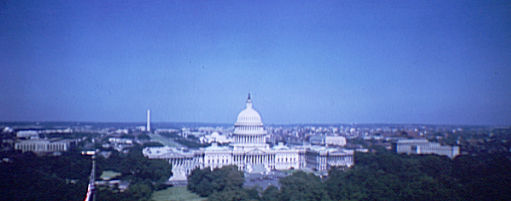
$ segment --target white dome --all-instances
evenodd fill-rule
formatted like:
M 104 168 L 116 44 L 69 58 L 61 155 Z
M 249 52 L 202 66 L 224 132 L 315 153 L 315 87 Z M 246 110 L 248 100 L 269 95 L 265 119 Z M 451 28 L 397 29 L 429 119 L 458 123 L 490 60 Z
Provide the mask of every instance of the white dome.
M 260 116 L 258 112 L 251 108 L 247 108 L 238 114 L 240 115 L 238 115 L 236 124 L 239 125 L 243 124 L 244 125 L 262 125 L 261 117 Z
M 265 138 L 267 133 L 264 129 L 261 117 L 257 111 L 252 108 L 252 102 L 249 94 L 246 104 L 246 108 L 238 114 L 237 120 L 234 126 L 233 138 L 234 140 L 234 149 L 257 148 L 261 148 L 263 149 L 268 146 Z
M 263 126 L 260 114 L 255 110 L 252 107 L 252 103 L 250 97 L 250 95 L 247 101 L 246 108 L 238 114 L 237 121 L 236 121 L 235 125 L 239 125 L 256 126 Z

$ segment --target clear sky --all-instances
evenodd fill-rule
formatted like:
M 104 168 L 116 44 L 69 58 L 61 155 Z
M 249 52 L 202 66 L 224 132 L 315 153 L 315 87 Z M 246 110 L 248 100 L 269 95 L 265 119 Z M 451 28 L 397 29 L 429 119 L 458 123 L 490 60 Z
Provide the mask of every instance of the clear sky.
M 151 108 L 153 121 L 232 123 L 244 106 L 247 94 L 251 91 L 255 108 L 261 113 L 264 123 L 404 123 L 463 124 L 511 124 L 511 1 L 188 1 L 44 1 L 2 0 L 0 6 L 0 121 L 97 121 L 102 122 L 145 121 L 145 109 Z

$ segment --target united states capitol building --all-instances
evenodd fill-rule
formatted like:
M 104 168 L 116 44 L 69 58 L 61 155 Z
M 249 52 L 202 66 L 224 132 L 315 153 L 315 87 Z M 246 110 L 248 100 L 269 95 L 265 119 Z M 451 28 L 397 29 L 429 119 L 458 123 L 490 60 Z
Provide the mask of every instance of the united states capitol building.
M 234 130 L 232 134 L 233 142 L 226 146 L 220 146 L 215 143 L 208 147 L 192 150 L 179 149 L 172 147 L 148 147 L 143 150 L 144 156 L 153 159 L 167 159 L 172 165 L 173 176 L 169 180 L 173 182 L 186 181 L 186 178 L 194 168 L 209 168 L 213 169 L 228 165 L 236 165 L 239 169 L 249 173 L 268 173 L 275 170 L 301 169 L 319 172 L 325 174 L 331 166 L 343 166 L 348 167 L 352 166 L 354 162 L 353 158 L 354 154 L 353 150 L 348 150 L 338 147 L 332 147 L 305 145 L 289 147 L 281 143 L 275 146 L 271 147 L 266 143 L 267 133 L 263 126 L 260 114 L 253 108 L 252 101 L 249 94 L 246 104 L 246 108 L 240 112 L 234 125 Z

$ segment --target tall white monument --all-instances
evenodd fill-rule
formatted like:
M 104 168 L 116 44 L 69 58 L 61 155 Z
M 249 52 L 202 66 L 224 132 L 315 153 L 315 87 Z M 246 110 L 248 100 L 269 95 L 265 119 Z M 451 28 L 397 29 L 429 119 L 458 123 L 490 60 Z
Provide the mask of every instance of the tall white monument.
M 150 124 L 150 111 L 148 108 L 147 113 L 147 118 L 146 122 L 147 120 L 146 125 L 146 131 L 149 132 L 151 131 Z

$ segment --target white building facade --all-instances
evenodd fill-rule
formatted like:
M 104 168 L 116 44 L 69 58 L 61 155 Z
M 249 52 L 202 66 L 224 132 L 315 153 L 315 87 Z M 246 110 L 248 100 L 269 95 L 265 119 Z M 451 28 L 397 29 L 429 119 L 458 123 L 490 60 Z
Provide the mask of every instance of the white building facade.
M 64 152 L 69 150 L 70 146 L 70 142 L 65 140 L 55 141 L 46 140 L 38 139 L 34 139 L 30 140 L 25 140 L 19 141 L 15 143 L 15 150 L 20 150 L 23 152 L 33 152 L 38 153 L 57 152 Z
M 249 173 L 267 173 L 274 170 L 303 169 L 307 168 L 319 171 L 325 171 L 332 166 L 345 166 L 349 167 L 353 165 L 353 151 L 341 149 L 318 150 L 313 147 L 295 147 L 291 148 L 281 144 L 271 147 L 266 143 L 267 133 L 263 126 L 261 117 L 257 111 L 253 109 L 252 102 L 249 94 L 246 104 L 246 108 L 240 112 L 234 125 L 234 130 L 232 134 L 233 142 L 226 146 L 219 146 L 215 143 L 208 147 L 195 150 L 180 150 L 170 147 L 149 147 L 144 149 L 143 153 L 146 157 L 154 159 L 167 159 L 172 164 L 173 170 L 173 175 L 169 181 L 186 181 L 186 176 L 190 174 L 193 169 L 198 168 L 209 168 L 213 169 L 228 165 L 236 165 L 239 169 Z
M 449 158 L 453 158 L 460 154 L 459 146 L 453 146 L 441 145 L 438 143 L 430 142 L 426 139 L 408 139 L 404 140 L 398 140 L 396 144 L 396 153 L 417 154 L 435 154 L 448 156 Z

